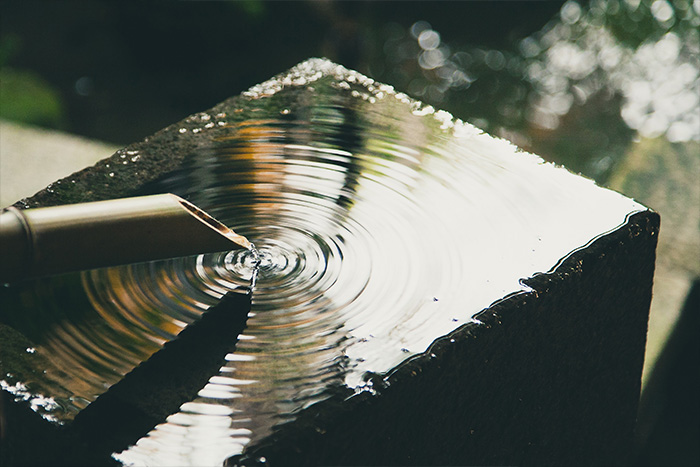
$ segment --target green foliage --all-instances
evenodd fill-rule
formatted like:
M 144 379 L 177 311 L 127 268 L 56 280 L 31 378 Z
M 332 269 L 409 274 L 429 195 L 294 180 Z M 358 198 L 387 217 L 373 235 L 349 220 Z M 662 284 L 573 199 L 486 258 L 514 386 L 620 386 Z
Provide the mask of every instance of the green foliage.
M 34 125 L 58 128 L 62 127 L 64 122 L 64 115 L 63 108 L 59 94 L 50 84 L 32 72 L 3 67 L 0 71 L 0 118 Z
M 20 53 L 22 46 L 22 41 L 20 37 L 14 34 L 4 34 L 0 39 L 0 118 L 17 122 L 56 128 L 62 127 L 65 120 L 63 106 L 58 91 L 36 73 L 8 66 L 12 59 Z
M 669 32 L 674 32 L 680 37 L 690 40 L 697 40 L 697 32 L 700 22 L 697 12 L 692 0 L 611 0 L 607 2 L 596 1 L 592 2 L 594 12 L 597 7 L 604 12 L 605 24 L 615 36 L 619 42 L 631 48 L 635 49 L 645 42 L 657 40 Z

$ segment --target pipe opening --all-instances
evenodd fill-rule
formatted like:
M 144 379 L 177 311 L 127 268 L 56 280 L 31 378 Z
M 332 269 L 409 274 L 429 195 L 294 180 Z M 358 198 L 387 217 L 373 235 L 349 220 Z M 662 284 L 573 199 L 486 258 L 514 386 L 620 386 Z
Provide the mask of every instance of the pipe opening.
M 173 195 L 182 206 L 195 217 L 202 222 L 220 233 L 236 244 L 245 248 L 250 249 L 252 248 L 252 243 L 245 237 L 238 234 L 224 224 L 196 206 L 188 201 L 175 195 Z

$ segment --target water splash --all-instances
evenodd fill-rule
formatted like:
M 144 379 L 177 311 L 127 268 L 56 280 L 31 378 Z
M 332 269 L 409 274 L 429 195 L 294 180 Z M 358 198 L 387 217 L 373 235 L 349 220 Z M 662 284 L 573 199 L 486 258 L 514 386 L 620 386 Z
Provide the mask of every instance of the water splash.
M 255 289 L 261 265 L 264 265 L 265 268 L 269 268 L 274 260 L 268 251 L 261 252 L 251 243 L 249 250 L 239 250 L 236 252 L 232 252 L 226 256 L 224 260 L 227 266 L 230 267 L 235 274 L 241 277 L 250 277 L 250 284 L 249 293 L 252 293 Z

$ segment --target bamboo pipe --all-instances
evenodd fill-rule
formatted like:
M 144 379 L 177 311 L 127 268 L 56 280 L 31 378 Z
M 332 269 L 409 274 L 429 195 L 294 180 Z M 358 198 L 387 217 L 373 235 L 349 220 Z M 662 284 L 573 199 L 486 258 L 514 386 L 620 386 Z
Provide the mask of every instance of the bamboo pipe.
M 189 202 L 172 193 L 69 205 L 22 210 L 11 207 L 0 212 L 0 283 L 12 282 L 26 278 L 47 275 L 162 259 L 243 248 L 252 248 L 249 241 Z

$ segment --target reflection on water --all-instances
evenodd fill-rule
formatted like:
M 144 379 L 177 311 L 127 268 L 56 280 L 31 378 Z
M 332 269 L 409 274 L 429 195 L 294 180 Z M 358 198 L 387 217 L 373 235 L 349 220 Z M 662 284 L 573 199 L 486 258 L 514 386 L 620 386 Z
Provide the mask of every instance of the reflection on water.
M 197 138 L 202 148 L 189 155 L 181 170 L 169 174 L 147 190 L 173 192 L 190 200 L 256 244 L 261 262 L 250 317 L 234 353 L 195 398 L 129 449 L 115 455 L 120 461 L 142 465 L 216 465 L 295 417 L 296 412 L 327 397 L 335 387 L 374 392 L 367 373 L 386 374 L 403 361 L 425 351 L 434 340 L 467 323 L 477 313 L 508 294 L 525 290 L 519 279 L 550 270 L 559 260 L 596 236 L 620 226 L 628 214 L 644 207 L 490 136 L 477 129 L 361 75 L 322 60 L 310 60 L 284 75 L 255 87 L 220 112 L 192 117 L 202 125 L 179 131 L 183 138 Z M 66 377 L 43 388 L 71 399 L 92 401 L 107 385 L 158 348 L 227 292 L 247 286 L 255 260 L 248 251 L 236 251 L 86 272 L 74 282 L 72 295 L 85 311 L 77 321 L 74 317 L 32 322 L 36 328 L 51 327 L 37 338 L 36 351 L 67 372 Z M 33 301 L 26 314 L 73 304 L 55 300 L 57 282 L 48 281 L 25 295 Z M 21 330 L 30 336 L 34 328 L 26 322 Z M 53 416 L 67 419 L 70 408 Z

